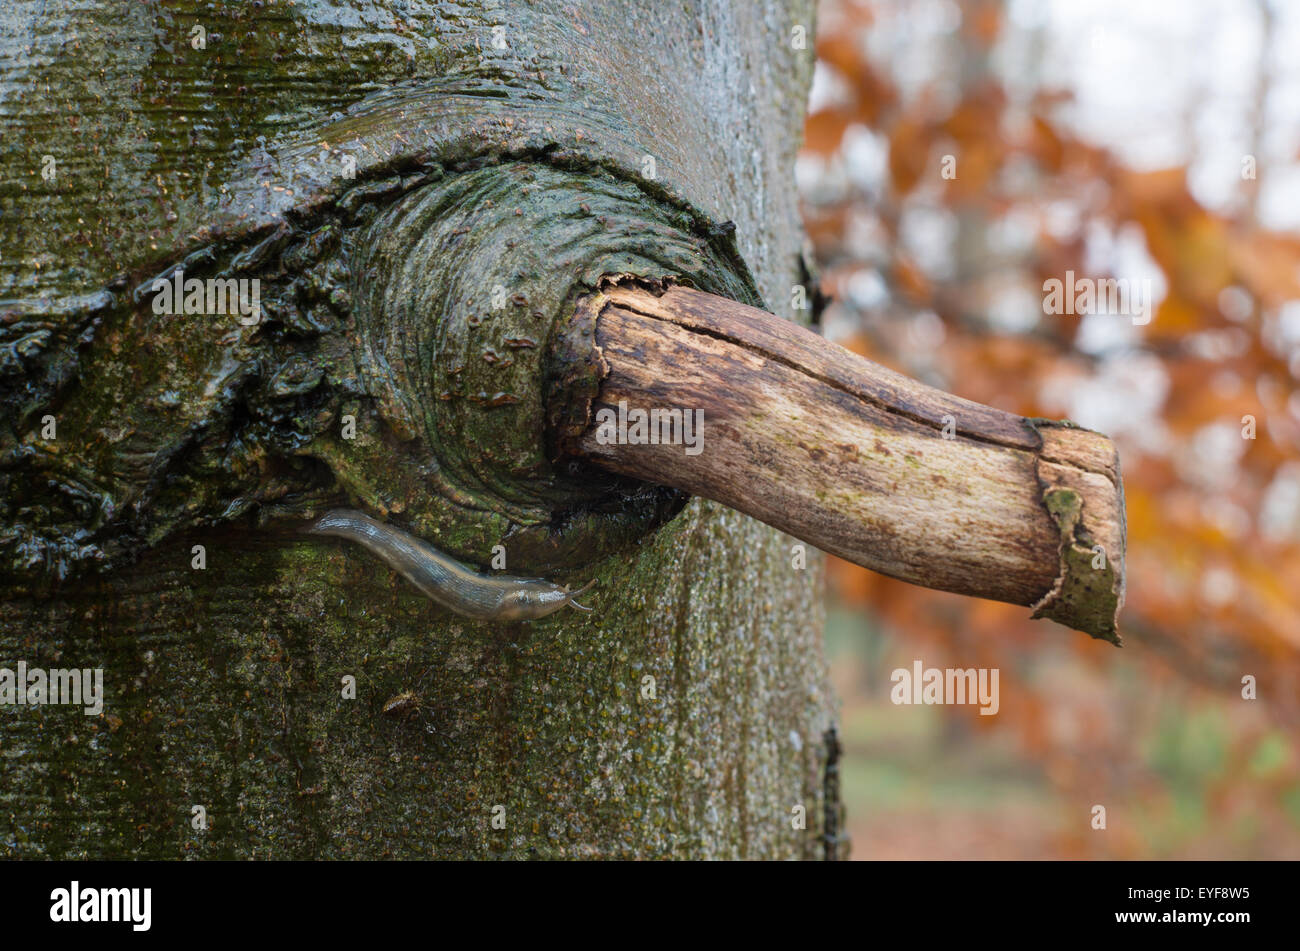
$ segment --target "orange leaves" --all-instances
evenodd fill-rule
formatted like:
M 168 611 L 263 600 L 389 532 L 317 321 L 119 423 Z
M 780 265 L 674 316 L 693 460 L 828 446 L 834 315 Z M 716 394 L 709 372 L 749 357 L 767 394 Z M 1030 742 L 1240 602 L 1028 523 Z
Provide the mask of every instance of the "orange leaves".
M 1060 172 L 1064 166 L 1067 147 L 1066 143 L 1049 122 L 1040 115 L 1033 115 L 1030 120 L 1029 134 L 1022 146 L 1023 150 L 1037 161 L 1038 165 L 1046 171 L 1053 173 Z
M 1154 336 L 1180 339 L 1201 326 L 1203 316 L 1202 308 L 1180 296 L 1175 291 L 1166 295 L 1159 305 L 1148 331 Z
M 990 49 L 998 38 L 1002 27 L 1002 4 L 988 0 L 976 0 L 976 2 L 966 4 L 963 8 L 963 32 L 983 49 Z
M 945 185 L 955 201 L 984 197 L 1007 158 L 1008 146 L 998 134 L 1006 99 L 1000 88 L 987 84 L 971 91 L 945 117 L 932 117 L 932 105 L 927 97 L 897 119 L 889 129 L 891 182 L 899 195 L 909 194 L 928 171 Z M 942 156 L 935 154 L 944 148 Z
M 956 175 L 947 180 L 954 200 L 968 200 L 983 195 L 1007 157 L 1007 147 L 999 132 L 1006 103 L 1005 95 L 999 87 L 988 82 L 969 91 L 937 128 L 955 145 Z
M 929 164 L 932 131 L 929 124 L 919 119 L 907 117 L 900 120 L 892 128 L 889 138 L 889 167 L 892 183 L 899 194 L 906 194 L 915 188 Z
M 852 110 L 845 108 L 826 108 L 808 116 L 804 128 L 804 145 L 805 149 L 823 156 L 829 156 L 837 152 L 847 127 L 857 118 Z
M 1143 229 L 1149 251 L 1161 267 L 1175 293 L 1204 313 L 1208 319 L 1218 314 L 1218 294 L 1234 281 L 1230 252 L 1231 243 L 1229 230 L 1225 222 L 1207 213 L 1199 211 L 1174 218 L 1158 215 L 1152 209 L 1138 208 L 1137 217 Z M 1158 325 L 1151 330 L 1169 334 L 1185 328 L 1180 324 L 1164 332 Z
M 1228 253 L 1232 268 L 1239 283 L 1245 286 L 1267 307 L 1277 307 L 1289 300 L 1300 299 L 1300 238 L 1259 231 L 1233 234 Z
M 1166 273 L 1171 284 L 1179 289 L 1182 294 L 1196 301 L 1204 307 L 1217 313 L 1218 294 L 1233 281 L 1231 249 L 1232 239 L 1228 225 L 1223 219 L 1204 211 L 1198 211 L 1185 217 L 1172 234 L 1166 232 L 1160 246 L 1164 248 L 1171 247 L 1176 256 L 1166 260 L 1160 259 L 1153 245 L 1153 254 Z M 1147 244 L 1152 245 L 1149 232 Z
M 1082 362 L 1058 353 L 1045 339 L 1005 336 L 971 338 L 958 336 L 945 346 L 944 362 L 954 382 L 949 388 L 962 397 L 1026 416 L 1046 415 L 1047 409 L 1039 402 L 1039 392 L 1047 379 L 1064 375 L 1084 375 Z
M 834 18 L 820 49 L 854 92 L 843 113 L 810 120 L 810 147 L 831 156 L 851 122 L 863 122 L 889 142 L 888 179 L 880 193 L 817 208 L 809 229 L 820 255 L 842 276 L 870 268 L 884 277 L 890 301 L 872 305 L 850 347 L 964 397 L 1026 415 L 1060 416 L 1090 407 L 1117 423 L 1128 523 L 1126 646 L 1121 652 L 1030 619 L 1023 609 L 927 591 L 829 559 L 832 594 L 888 631 L 887 649 L 932 665 L 1001 667 L 1002 713 L 984 718 L 945 708 L 943 717 L 1005 732 L 1069 805 L 1059 848 L 1093 855 L 1103 840 L 1083 821 L 1088 803 L 1129 801 L 1113 811 L 1104 854 L 1138 856 L 1160 850 L 1144 837 L 1173 831 L 1171 788 L 1160 763 L 1184 764 L 1204 740 L 1204 722 L 1184 730 L 1183 721 L 1200 709 L 1242 743 L 1222 777 L 1197 788 L 1212 791 L 1216 805 L 1255 817 L 1269 812 L 1255 749 L 1267 735 L 1292 736 L 1300 719 L 1300 413 L 1296 409 L 1298 356 L 1279 350 L 1283 309 L 1300 302 L 1300 236 L 1265 230 L 1251 212 L 1246 182 L 1238 212 L 1202 206 L 1181 167 L 1139 172 L 1068 124 L 1070 92 L 1042 86 L 1027 91 L 1019 75 L 1013 99 L 999 85 L 987 51 L 1015 24 L 999 17 L 1006 4 L 962 0 L 959 36 L 936 35 L 930 85 L 910 75 L 906 100 L 891 86 L 886 61 L 867 63 L 862 2 L 848 18 Z M 1109 279 L 1145 250 L 1166 287 L 1149 323 L 1105 326 L 1110 317 L 1088 318 L 1042 314 L 1039 291 L 1047 278 Z M 911 42 L 908 4 L 879 4 L 870 48 L 892 49 L 890 37 Z M 1254 851 L 1269 855 L 1297 842 L 1295 819 L 1260 834 Z M 915 348 L 909 326 L 930 312 L 944 320 L 942 344 Z M 1294 797 L 1300 747 L 1282 753 L 1276 787 Z M 1247 703 L 1240 694 L 1245 673 L 1258 678 L 1260 702 Z M 955 158 L 955 177 L 942 175 L 947 154 Z M 1110 769 L 1119 780 L 1100 798 Z M 1022 319 L 984 320 L 990 313 Z M 859 240 L 868 221 L 872 240 Z
M 1254 278 L 1251 290 L 1269 289 L 1275 298 L 1297 293 L 1294 263 L 1300 260 L 1296 250 L 1265 239 L 1251 241 L 1223 218 L 1200 207 L 1188 191 L 1184 169 L 1168 169 L 1152 172 L 1124 172 L 1118 176 L 1114 190 L 1114 212 L 1140 224 L 1149 252 L 1166 275 L 1170 291 L 1149 331 L 1154 337 L 1179 337 L 1198 327 L 1222 324 L 1218 303 L 1221 292 L 1247 274 Z M 1267 254 L 1274 269 L 1251 262 Z M 1292 267 L 1284 266 L 1288 253 Z
M 848 91 L 848 102 L 835 102 L 808 115 L 804 128 L 805 149 L 827 157 L 836 151 L 847 128 L 855 123 L 877 128 L 885 117 L 896 110 L 898 95 L 894 86 L 867 61 L 863 58 L 853 28 L 833 33 L 823 32 L 817 39 L 818 60 Z M 844 11 L 853 26 L 860 27 L 869 21 L 869 12 L 851 6 Z
M 933 290 L 930 283 L 923 273 L 907 255 L 900 253 L 895 256 L 893 263 L 893 277 L 896 288 L 912 302 L 922 306 L 932 298 Z
M 1171 384 L 1171 395 L 1166 405 L 1164 416 L 1166 423 L 1177 436 L 1188 439 L 1198 428 L 1210 422 L 1227 421 L 1238 427 L 1243 414 L 1258 412 L 1259 404 L 1251 386 L 1243 380 L 1228 374 L 1214 374 L 1207 376 L 1207 367 L 1203 361 L 1180 361 L 1166 365 Z
M 857 44 L 846 34 L 819 37 L 817 45 L 818 58 L 825 65 L 834 69 L 850 88 L 853 102 L 847 113 L 852 120 L 874 127 L 897 105 L 898 94 L 895 87 L 862 58 Z
M 1158 219 L 1177 220 L 1199 209 L 1186 187 L 1186 171 L 1182 168 L 1169 168 L 1150 171 L 1137 171 L 1120 168 L 1115 171 L 1111 185 L 1116 193 L 1126 197 L 1127 205 L 1116 211 L 1141 219 L 1148 213 Z
M 1127 613 L 1133 625 L 1176 643 L 1206 649 L 1286 650 L 1289 664 L 1300 670 L 1300 542 L 1268 542 L 1260 531 L 1264 495 L 1286 464 L 1300 457 L 1300 425 L 1286 403 L 1296 384 L 1261 332 L 1260 314 L 1300 299 L 1300 240 L 1205 208 L 1191 194 L 1183 167 L 1137 172 L 1053 119 L 1063 96 L 1041 89 L 1029 99 L 1024 116 L 1007 117 L 1007 95 L 985 71 L 946 110 L 923 88 L 906 102 L 863 54 L 862 35 L 841 27 L 819 43 L 825 61 L 848 80 L 854 102 L 809 119 L 809 145 L 822 155 L 833 153 L 850 122 L 862 121 L 887 138 L 889 181 L 879 208 L 846 203 L 818 210 L 810 230 L 820 252 L 836 254 L 835 270 L 845 275 L 868 266 L 885 275 L 892 300 L 883 324 L 849 344 L 868 352 L 907 339 L 887 322 L 905 323 L 908 315 L 930 310 L 946 319 L 945 339 L 926 367 L 953 393 L 1025 415 L 1057 415 L 1074 394 L 1128 378 L 1102 375 L 1095 357 L 1073 350 L 1080 318 L 1037 315 L 1022 335 L 991 333 L 978 317 L 1007 286 L 1039 290 L 1045 277 L 1109 277 L 1087 272 L 1090 232 L 1139 233 L 1167 288 L 1151 321 L 1121 340 L 1121 346 L 1138 346 L 1161 373 L 1154 418 L 1121 446 L 1128 502 L 1131 581 Z M 914 636 L 1043 640 L 1045 631 L 975 602 L 953 601 L 832 561 L 831 578 L 840 595 Z M 896 242 L 884 260 L 855 261 L 845 235 L 851 221 L 872 215 L 891 236 L 906 217 L 908 200 L 926 203 L 971 226 L 952 255 L 967 255 L 949 277 L 926 271 Z M 1013 216 L 1019 228 L 1033 228 L 1016 261 L 977 246 L 999 223 Z M 980 48 L 1000 30 L 996 4 L 962 6 L 966 40 Z M 901 350 L 869 355 L 907 371 Z M 944 154 L 956 157 L 955 177 L 940 177 Z M 1255 419 L 1255 438 L 1242 437 L 1243 417 Z M 1085 653 L 1088 645 L 1069 640 L 1067 648 Z

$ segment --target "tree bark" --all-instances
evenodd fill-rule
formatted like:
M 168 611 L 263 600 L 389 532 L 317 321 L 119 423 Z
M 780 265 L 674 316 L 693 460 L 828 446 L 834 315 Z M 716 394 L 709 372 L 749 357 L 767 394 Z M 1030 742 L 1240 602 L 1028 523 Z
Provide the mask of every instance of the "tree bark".
M 811 2 L 699 0 L 658 12 L 632 1 L 404 5 L 376 2 L 231 4 L 100 0 L 74 6 L 14 2 L 0 19 L 0 208 L 0 394 L 5 422 L 0 437 L 0 667 L 102 668 L 107 699 L 98 717 L 67 706 L 0 706 L 0 855 L 48 857 L 639 857 L 822 858 L 843 852 L 834 783 L 834 707 L 823 669 L 820 561 L 792 566 L 791 539 L 734 511 L 600 473 L 551 467 L 544 442 L 545 356 L 552 324 L 607 273 L 682 280 L 751 304 L 785 300 L 805 276 L 791 176 L 811 67 Z M 300 533 L 316 514 L 335 505 L 363 508 L 484 569 L 501 545 L 509 573 L 598 583 L 592 618 L 569 612 L 530 624 L 490 625 L 449 615 L 360 550 Z M 262 321 L 156 313 L 153 281 L 181 270 L 190 278 L 261 280 Z

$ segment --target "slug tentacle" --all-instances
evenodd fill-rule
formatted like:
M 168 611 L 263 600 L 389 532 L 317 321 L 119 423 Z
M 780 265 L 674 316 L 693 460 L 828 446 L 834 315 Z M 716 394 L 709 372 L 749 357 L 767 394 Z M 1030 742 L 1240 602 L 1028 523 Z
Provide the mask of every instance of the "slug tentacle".
M 594 580 L 571 595 L 568 589 L 543 580 L 480 573 L 442 552 L 415 536 L 353 510 L 332 510 L 319 519 L 308 529 L 311 533 L 343 538 L 359 544 L 406 578 L 428 597 L 461 616 L 477 620 L 502 621 L 532 620 L 549 615 L 569 605 L 584 611 L 592 610 L 573 601 L 573 596 L 587 591 L 595 584 Z
M 594 609 L 583 605 L 574 600 L 577 596 L 581 595 L 592 588 L 596 583 L 596 579 L 593 579 L 576 591 L 569 593 L 566 585 L 565 589 L 567 596 L 567 604 L 572 607 L 585 612 L 590 612 Z

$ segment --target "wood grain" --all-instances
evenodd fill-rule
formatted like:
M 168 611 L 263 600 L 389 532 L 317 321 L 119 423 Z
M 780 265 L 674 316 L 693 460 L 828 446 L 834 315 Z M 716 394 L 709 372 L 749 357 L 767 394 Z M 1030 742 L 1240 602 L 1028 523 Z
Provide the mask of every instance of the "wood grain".
M 573 327 L 585 327 L 600 387 L 561 446 L 609 470 L 720 501 L 826 551 L 884 574 L 927 587 L 1029 606 L 1042 615 L 1118 644 L 1115 619 L 1123 597 L 1124 513 L 1117 452 L 1106 436 L 1063 423 L 1028 419 L 962 399 L 892 372 L 764 311 L 684 287 L 655 288 L 615 284 L 580 303 Z M 619 441 L 616 425 L 601 431 L 621 405 L 630 420 L 637 410 L 702 410 L 702 439 L 694 455 L 680 442 Z

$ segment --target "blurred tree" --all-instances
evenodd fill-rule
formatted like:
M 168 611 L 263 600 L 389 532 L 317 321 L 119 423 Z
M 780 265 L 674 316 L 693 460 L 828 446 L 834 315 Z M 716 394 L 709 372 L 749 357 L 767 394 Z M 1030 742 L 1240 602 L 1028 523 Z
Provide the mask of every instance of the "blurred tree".
M 969 719 L 976 729 L 1011 731 L 1062 790 L 1083 774 L 1135 780 L 1153 776 L 1138 748 L 1160 731 L 1159 710 L 1141 695 L 1173 689 L 1233 712 L 1231 757 L 1247 762 L 1260 738 L 1300 722 L 1300 354 L 1300 236 L 1260 224 L 1258 180 L 1270 60 L 1262 54 L 1235 210 L 1211 210 L 1191 194 L 1186 166 L 1137 170 L 1077 130 L 1069 92 L 1046 87 L 1038 74 L 1048 25 L 1014 23 L 999 0 L 960 3 L 830 0 L 823 5 L 818 70 L 799 173 L 806 218 L 828 290 L 838 301 L 825 316 L 827 332 L 855 350 L 963 396 L 1029 416 L 1067 417 L 1109 433 L 1121 446 L 1129 520 L 1129 573 L 1124 652 L 1113 653 L 1076 638 L 1063 640 L 999 605 L 963 601 L 902 585 L 833 560 L 831 586 L 838 597 L 906 637 L 908 656 L 949 657 L 959 666 L 1000 666 L 1005 697 L 1003 716 Z M 1078 277 L 1154 279 L 1159 302 L 1148 324 L 1105 313 L 1085 318 L 1044 313 L 1044 280 Z M 1300 750 L 1291 738 L 1272 752 L 1270 779 L 1284 810 L 1300 793 Z M 1090 696 L 1043 677 L 1046 663 L 1064 653 L 1103 690 Z M 1241 700 L 1243 676 L 1258 678 L 1258 709 Z M 1260 0 L 1261 38 L 1275 27 L 1271 5 Z M 1133 260 L 1149 263 L 1150 274 L 1126 266 Z

